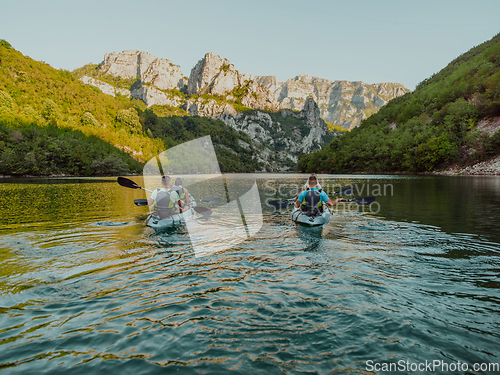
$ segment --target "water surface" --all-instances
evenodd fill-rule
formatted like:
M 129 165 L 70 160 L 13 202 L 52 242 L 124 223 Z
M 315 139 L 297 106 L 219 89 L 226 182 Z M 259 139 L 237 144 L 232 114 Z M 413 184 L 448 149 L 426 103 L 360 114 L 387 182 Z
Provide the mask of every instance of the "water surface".
M 265 204 L 266 199 L 289 198 L 305 180 L 305 175 L 257 175 L 265 224 L 256 235 L 233 248 L 203 257 L 195 256 L 186 230 L 157 234 L 144 226 L 147 208 L 133 206 L 133 199 L 146 197 L 142 191 L 123 188 L 111 179 L 32 179 L 0 181 L 0 366 L 6 373 L 158 373 L 162 372 L 199 373 L 251 373 L 286 374 L 370 373 L 367 363 L 432 362 L 467 363 L 470 370 L 453 373 L 499 373 L 492 370 L 472 371 L 473 363 L 500 363 L 500 277 L 500 177 L 321 176 L 325 190 L 354 183 L 362 195 L 377 193 L 377 185 L 386 189 L 372 208 L 338 206 L 330 223 L 322 228 L 304 228 L 291 223 L 289 212 L 275 212 Z M 200 198 L 208 198 L 211 190 L 192 191 Z

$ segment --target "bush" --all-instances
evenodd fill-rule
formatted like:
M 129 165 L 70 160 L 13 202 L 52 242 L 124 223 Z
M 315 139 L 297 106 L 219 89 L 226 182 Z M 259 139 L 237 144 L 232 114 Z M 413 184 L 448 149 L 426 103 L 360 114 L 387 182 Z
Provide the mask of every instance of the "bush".
M 137 130 L 141 130 L 142 128 L 137 111 L 133 108 L 129 108 L 131 109 L 126 109 L 120 110 L 117 116 L 117 120 L 118 122 L 131 128 Z
M 1 39 L 0 40 L 0 46 L 4 47 L 5 48 L 10 49 L 12 48 L 11 44 L 6 41 L 7 40 Z
M 0 107 L 5 107 L 11 110 L 14 109 L 14 101 L 12 98 L 7 92 L 0 90 Z
M 59 116 L 59 108 L 55 102 L 53 100 L 49 99 L 45 99 L 43 103 L 43 108 L 41 113 L 44 119 L 48 121 L 52 120 L 56 122 Z
M 27 121 L 36 124 L 41 124 L 43 121 L 42 117 L 30 106 L 25 106 L 20 112 L 20 114 L 25 117 Z
M 86 126 L 99 127 L 99 123 L 90 112 L 85 112 L 82 116 L 80 120 L 81 124 L 84 126 Z

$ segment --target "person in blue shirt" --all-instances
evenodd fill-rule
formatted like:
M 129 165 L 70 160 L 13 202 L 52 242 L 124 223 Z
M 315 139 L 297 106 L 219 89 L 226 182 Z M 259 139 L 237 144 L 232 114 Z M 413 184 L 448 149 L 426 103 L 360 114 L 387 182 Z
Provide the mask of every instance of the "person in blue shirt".
M 324 191 L 317 186 L 318 184 L 316 175 L 310 174 L 308 181 L 308 187 L 299 194 L 295 203 L 295 207 L 300 209 L 304 212 L 309 215 L 316 215 L 321 213 L 324 209 L 324 204 L 333 207 L 345 199 L 339 198 L 333 201 L 332 201 Z
M 309 184 L 309 180 L 314 181 L 314 178 L 312 177 L 316 177 L 316 186 L 314 186 L 320 190 L 322 190 L 322 188 L 318 181 L 315 173 L 311 173 L 308 179 L 302 188 L 300 192 L 297 196 L 296 199 L 298 199 L 299 195 L 304 191 L 311 188 L 311 187 Z

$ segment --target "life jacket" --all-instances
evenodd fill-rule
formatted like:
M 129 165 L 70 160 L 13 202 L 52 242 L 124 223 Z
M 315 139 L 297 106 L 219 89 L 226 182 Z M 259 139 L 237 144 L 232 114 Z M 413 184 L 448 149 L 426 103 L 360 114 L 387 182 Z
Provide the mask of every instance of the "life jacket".
M 186 202 L 186 197 L 184 193 L 184 189 L 182 185 L 179 186 L 175 185 L 172 188 L 173 191 L 176 191 L 180 199 L 181 200 L 185 202 Z
M 323 212 L 323 204 L 321 200 L 321 195 L 322 189 L 317 190 L 311 190 L 308 186 L 307 192 L 302 202 L 301 211 L 305 213 L 305 214 L 309 216 L 313 216 Z
M 174 214 L 175 210 L 174 203 L 170 200 L 170 196 L 172 189 L 167 190 L 158 188 L 156 197 L 155 202 L 155 210 L 160 219 L 166 218 Z

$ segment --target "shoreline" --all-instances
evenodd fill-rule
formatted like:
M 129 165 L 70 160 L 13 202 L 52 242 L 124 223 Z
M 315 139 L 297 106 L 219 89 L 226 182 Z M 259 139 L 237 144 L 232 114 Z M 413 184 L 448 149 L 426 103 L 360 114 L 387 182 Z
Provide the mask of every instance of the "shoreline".
M 456 165 L 448 167 L 447 169 L 438 171 L 420 172 L 408 172 L 404 171 L 394 172 L 352 172 L 349 174 L 358 175 L 429 175 L 452 176 L 500 176 L 500 154 L 488 160 L 479 162 L 465 167 Z M 71 175 L 62 174 L 60 175 L 42 175 L 38 176 L 34 175 L 0 175 L 0 183 L 2 179 L 30 178 L 95 178 L 118 177 L 115 175 L 99 175 L 93 176 Z M 302 173 L 299 171 L 295 171 L 291 172 L 284 172 L 287 174 L 291 174 Z M 141 176 L 138 174 L 132 174 L 128 176 Z M 257 174 L 262 172 L 253 172 Z M 319 172 L 322 174 L 325 172 Z
M 500 176 L 500 155 L 497 156 L 485 161 L 479 162 L 469 166 L 464 167 L 456 166 L 449 167 L 448 169 L 441 171 L 431 172 L 431 174 L 439 175 L 456 176 Z

